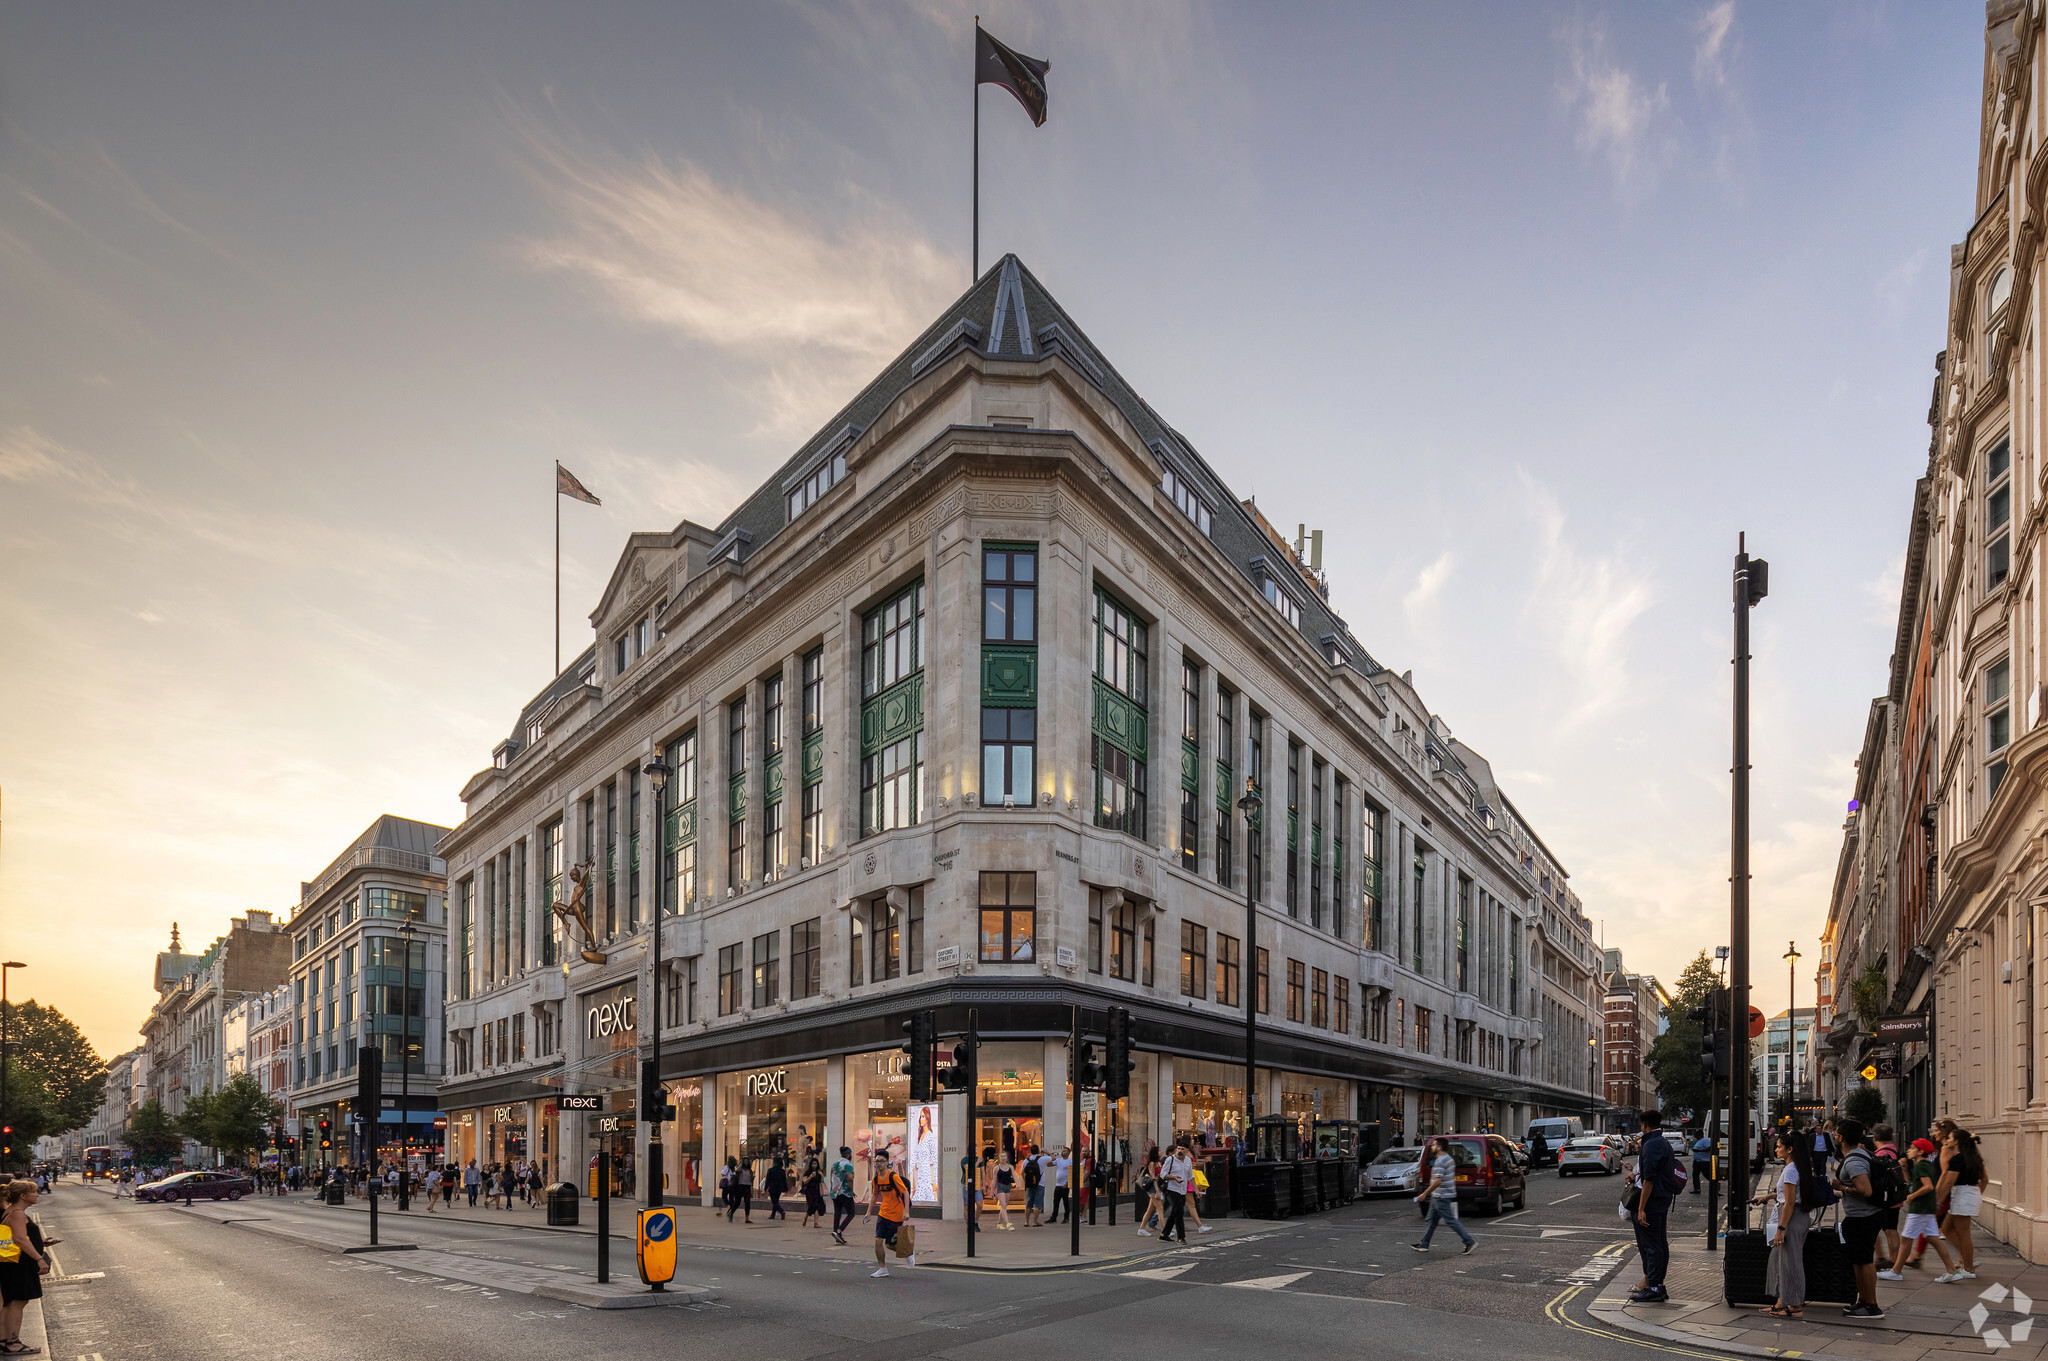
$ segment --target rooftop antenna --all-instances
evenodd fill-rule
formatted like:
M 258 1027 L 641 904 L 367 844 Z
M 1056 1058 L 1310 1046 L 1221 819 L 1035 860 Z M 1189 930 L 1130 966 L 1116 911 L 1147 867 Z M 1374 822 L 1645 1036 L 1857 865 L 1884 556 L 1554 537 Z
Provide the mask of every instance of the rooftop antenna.
M 1323 530 L 1317 529 L 1310 535 L 1310 551 L 1309 564 L 1312 571 L 1321 572 L 1322 566 Z

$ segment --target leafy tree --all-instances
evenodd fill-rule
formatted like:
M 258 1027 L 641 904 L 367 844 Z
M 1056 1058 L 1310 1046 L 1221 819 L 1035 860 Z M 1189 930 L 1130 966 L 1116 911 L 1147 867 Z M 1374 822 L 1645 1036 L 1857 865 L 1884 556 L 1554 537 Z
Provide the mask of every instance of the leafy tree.
M 153 1097 L 140 1106 L 130 1119 L 121 1139 L 130 1149 L 138 1162 L 149 1164 L 166 1163 L 183 1152 L 183 1139 L 172 1119 L 157 1099 Z
M 1877 1087 L 1865 1085 L 1857 1088 L 1844 1099 L 1843 1108 L 1846 1117 L 1858 1121 L 1868 1129 L 1885 1120 L 1887 1112 L 1886 1103 Z
M 1689 1109 L 1703 1116 L 1713 1102 L 1701 1060 L 1703 1031 L 1687 1013 L 1704 1004 L 1721 982 L 1713 961 L 1703 949 L 1681 972 L 1671 990 L 1672 1002 L 1664 1011 L 1667 1029 L 1653 1041 L 1645 1061 L 1656 1080 L 1660 1103 L 1666 1110 Z M 1753 1071 L 1749 1076 L 1751 1099 L 1756 1095 Z M 1718 1096 L 1725 1105 L 1728 1094 L 1724 1087 Z
M 74 1023 L 57 1010 L 31 1001 L 6 1006 L 10 1070 L 16 1065 L 39 1076 L 48 1101 L 50 1125 L 38 1134 L 58 1134 L 89 1125 L 102 1103 L 107 1067 Z
M 190 1098 L 178 1124 L 188 1137 L 221 1153 L 229 1162 L 245 1163 L 249 1151 L 268 1141 L 270 1128 L 283 1120 L 283 1103 L 266 1095 L 253 1075 L 244 1072 L 235 1074 L 222 1088 L 199 1093 Z

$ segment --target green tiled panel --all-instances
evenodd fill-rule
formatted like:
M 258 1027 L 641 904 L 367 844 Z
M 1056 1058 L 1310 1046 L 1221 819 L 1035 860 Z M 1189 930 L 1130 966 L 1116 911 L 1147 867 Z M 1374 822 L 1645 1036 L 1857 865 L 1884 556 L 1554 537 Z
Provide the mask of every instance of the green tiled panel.
M 1093 733 L 1138 760 L 1148 759 L 1148 722 L 1145 710 L 1126 696 L 1107 685 L 1099 677 L 1092 680 L 1094 699 Z
M 1026 708 L 1036 706 L 1036 648 L 1032 646 L 984 645 L 982 656 L 982 702 L 985 707 Z
M 1216 807 L 1219 811 L 1226 812 L 1231 810 L 1236 793 L 1233 769 L 1228 763 L 1218 761 L 1217 767 Z
M 782 755 L 778 753 L 767 761 L 764 772 L 764 798 L 767 803 L 774 803 L 782 798 L 784 780 Z
M 696 806 L 694 800 L 670 812 L 667 821 L 667 838 L 666 849 L 671 853 L 678 847 L 694 843 L 696 836 Z
M 1181 784 L 1183 789 L 1191 792 L 1198 791 L 1199 773 L 1199 751 L 1196 744 L 1184 738 L 1182 743 L 1181 764 Z
M 864 703 L 862 711 L 862 755 L 870 755 L 922 729 L 924 713 L 924 677 L 920 671 Z
M 729 820 L 735 822 L 743 820 L 746 814 L 746 776 L 742 774 L 731 779 L 729 783 L 728 800 Z
M 1367 859 L 1362 862 L 1362 880 L 1363 892 L 1369 897 L 1377 899 L 1382 895 L 1383 890 L 1382 871 L 1377 862 Z
M 1299 819 L 1297 810 L 1290 808 L 1288 812 L 1287 823 L 1287 846 L 1290 853 L 1296 851 L 1298 844 L 1298 829 Z
M 802 784 L 806 786 L 821 782 L 824 762 L 823 733 L 819 731 L 805 738 L 802 749 Z

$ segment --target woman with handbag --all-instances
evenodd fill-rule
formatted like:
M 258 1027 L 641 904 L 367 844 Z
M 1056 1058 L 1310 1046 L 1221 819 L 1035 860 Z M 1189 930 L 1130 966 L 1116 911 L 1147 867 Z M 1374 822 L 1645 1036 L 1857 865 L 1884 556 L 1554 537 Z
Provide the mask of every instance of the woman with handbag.
M 1943 1174 L 1937 1188 L 1938 1196 L 1945 1194 L 1948 1204 L 1947 1213 L 1940 1223 L 1940 1235 L 1954 1245 L 1960 1264 L 1947 1274 L 1936 1278 L 1937 1282 L 1957 1282 L 1977 1279 L 1974 1270 L 1973 1218 L 1980 1211 L 1984 1165 L 1975 1135 L 1945 1120 L 1946 1130 L 1941 1163 Z
M 1206 1174 L 1197 1166 L 1190 1175 L 1185 1202 L 1185 1213 L 1194 1220 L 1198 1234 L 1211 1231 L 1211 1226 L 1205 1225 L 1200 1216 L 1198 1206 L 1201 1193 L 1207 1191 L 1208 1183 Z M 1189 1157 L 1192 1163 L 1192 1150 L 1183 1145 L 1183 1150 Z
M 42 1350 L 22 1344 L 19 1334 L 27 1302 L 42 1297 L 41 1277 L 52 1269 L 38 1228 L 27 1215 L 40 1197 L 35 1183 L 17 1179 L 0 1190 L 0 1204 L 5 1206 L 0 1222 L 11 1236 L 0 1243 L 0 1301 L 4 1301 L 4 1312 L 0 1312 L 0 1355 L 28 1355 Z
M 1802 1133 L 1787 1129 L 1777 1136 L 1777 1151 L 1784 1164 L 1777 1181 L 1767 1233 L 1771 1246 L 1766 1285 L 1777 1292 L 1777 1301 L 1765 1311 L 1779 1319 L 1802 1319 L 1806 1285 L 1804 1250 L 1810 1221 L 1811 1193 L 1818 1180 L 1810 1140 Z
M 1163 1226 L 1165 1220 L 1161 1156 L 1156 1146 L 1149 1150 L 1137 1184 L 1138 1190 L 1147 1196 L 1147 1202 L 1141 1216 L 1136 1236 L 1152 1236 L 1149 1226 L 1154 1223 Z

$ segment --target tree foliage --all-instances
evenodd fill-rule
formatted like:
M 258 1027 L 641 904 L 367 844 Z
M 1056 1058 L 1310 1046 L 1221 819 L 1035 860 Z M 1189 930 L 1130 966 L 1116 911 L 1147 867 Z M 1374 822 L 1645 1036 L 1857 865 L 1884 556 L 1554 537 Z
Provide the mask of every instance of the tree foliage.
M 1864 1085 L 1849 1093 L 1843 1103 L 1843 1110 L 1846 1117 L 1862 1124 L 1868 1129 L 1886 1120 L 1887 1108 L 1881 1093 L 1876 1087 Z
M 44 1087 L 53 1124 L 39 1134 L 58 1134 L 86 1126 L 93 1118 L 102 1103 L 107 1072 L 106 1065 L 76 1025 L 56 1009 L 31 1001 L 6 1006 L 9 1062 L 38 1075 Z
M 183 1150 L 183 1138 L 178 1131 L 175 1123 L 156 1098 L 152 1097 L 141 1105 L 130 1118 L 121 1139 L 131 1150 L 137 1161 L 146 1164 L 163 1164 L 180 1155 Z
M 245 1163 L 250 1151 L 268 1142 L 271 1128 L 284 1119 L 283 1103 L 265 1094 L 254 1076 L 246 1072 L 234 1074 L 221 1089 L 202 1091 L 189 1098 L 177 1124 L 183 1135 L 222 1154 L 229 1162 Z
M 1667 1111 L 1689 1110 L 1702 1120 L 1711 1103 L 1709 1085 L 1702 1063 L 1702 1027 L 1687 1014 L 1704 1004 L 1721 982 L 1710 955 L 1703 950 L 1683 968 L 1670 992 L 1672 1001 L 1665 1009 L 1666 1030 L 1653 1041 L 1645 1061 L 1656 1081 L 1659 1104 Z M 1725 1106 L 1729 1094 L 1724 1087 L 1717 1095 Z M 1751 1073 L 1749 1093 L 1755 1097 L 1755 1080 Z

